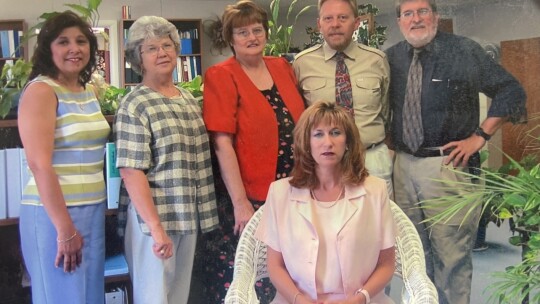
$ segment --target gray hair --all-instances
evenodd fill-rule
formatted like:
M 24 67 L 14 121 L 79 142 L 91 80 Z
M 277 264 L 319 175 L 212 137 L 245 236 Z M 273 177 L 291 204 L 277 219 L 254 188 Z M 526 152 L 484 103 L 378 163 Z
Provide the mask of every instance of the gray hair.
M 397 18 L 400 18 L 401 12 L 401 6 L 403 3 L 415 1 L 420 1 L 418 0 L 396 0 L 395 2 L 395 6 L 396 10 Z M 423 0 L 429 3 L 432 12 L 435 13 L 437 12 L 437 7 L 436 0 Z
M 174 43 L 176 52 L 180 53 L 180 40 L 177 28 L 172 23 L 161 17 L 155 16 L 143 16 L 136 20 L 129 29 L 128 36 L 125 47 L 125 54 L 126 60 L 130 63 L 133 70 L 137 73 L 142 75 L 142 68 L 141 47 L 146 39 L 161 38 L 170 38 Z

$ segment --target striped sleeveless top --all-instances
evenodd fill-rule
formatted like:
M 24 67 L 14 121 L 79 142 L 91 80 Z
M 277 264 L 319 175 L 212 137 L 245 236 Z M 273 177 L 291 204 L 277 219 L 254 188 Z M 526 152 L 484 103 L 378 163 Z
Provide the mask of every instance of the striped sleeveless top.
M 104 148 L 110 132 L 110 127 L 101 112 L 99 103 L 96 98 L 91 86 L 87 86 L 84 92 L 71 92 L 54 82 L 50 77 L 39 76 L 31 82 L 44 82 L 53 88 L 58 100 L 54 147 L 52 163 L 57 175 L 64 197 L 67 206 L 77 206 L 103 203 L 106 199 L 106 195 L 103 171 L 104 163 Z M 34 178 L 32 175 L 24 189 L 21 204 L 36 205 L 42 205 Z

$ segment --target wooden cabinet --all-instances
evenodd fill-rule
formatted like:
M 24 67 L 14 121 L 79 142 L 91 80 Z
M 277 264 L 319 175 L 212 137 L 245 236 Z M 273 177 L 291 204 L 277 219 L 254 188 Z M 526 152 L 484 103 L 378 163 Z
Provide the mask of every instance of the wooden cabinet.
M 192 80 L 196 75 L 202 75 L 202 69 L 201 65 L 202 59 L 202 41 L 201 37 L 202 33 L 202 23 L 201 19 L 168 19 L 178 30 L 179 35 L 181 39 L 181 52 L 177 57 L 177 67 L 173 74 L 173 78 L 175 82 L 183 82 Z M 136 20 L 120 20 L 120 26 L 121 48 L 120 53 L 121 87 L 131 87 L 141 82 L 142 77 L 132 70 L 130 65 L 125 58 L 125 42 L 128 36 L 129 29 Z

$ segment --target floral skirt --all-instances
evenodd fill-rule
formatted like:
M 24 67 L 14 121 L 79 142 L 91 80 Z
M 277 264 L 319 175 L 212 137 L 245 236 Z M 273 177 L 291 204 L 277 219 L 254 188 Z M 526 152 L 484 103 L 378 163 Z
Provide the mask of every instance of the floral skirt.
M 191 297 L 193 303 L 206 303 L 210 304 L 219 303 L 223 303 L 224 299 L 233 277 L 234 259 L 239 236 L 233 234 L 234 224 L 234 215 L 232 203 L 227 193 L 222 191 L 218 191 L 217 196 L 218 211 L 220 222 L 219 228 L 211 232 L 199 235 L 195 257 L 193 275 L 196 286 L 192 286 L 192 293 L 196 293 L 196 297 Z M 268 278 L 264 278 L 256 283 L 256 291 L 261 304 L 270 303 L 275 295 L 275 289 Z M 264 202 L 256 201 L 251 201 L 256 211 Z

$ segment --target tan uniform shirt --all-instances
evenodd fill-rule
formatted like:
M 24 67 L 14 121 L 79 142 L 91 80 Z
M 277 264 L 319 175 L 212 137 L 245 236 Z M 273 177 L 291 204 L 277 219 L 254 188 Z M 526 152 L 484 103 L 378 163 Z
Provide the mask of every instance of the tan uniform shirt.
M 361 139 L 365 147 L 383 141 L 385 137 L 385 126 L 388 122 L 389 114 L 388 95 L 389 79 L 390 75 L 389 66 L 385 52 L 353 42 L 344 50 L 346 57 L 345 61 L 350 75 L 352 88 L 354 115 L 355 122 L 360 132 Z M 308 105 L 320 100 L 335 101 L 335 82 L 336 60 L 334 56 L 336 52 L 325 43 L 305 50 L 297 55 L 293 64 L 301 91 Z

